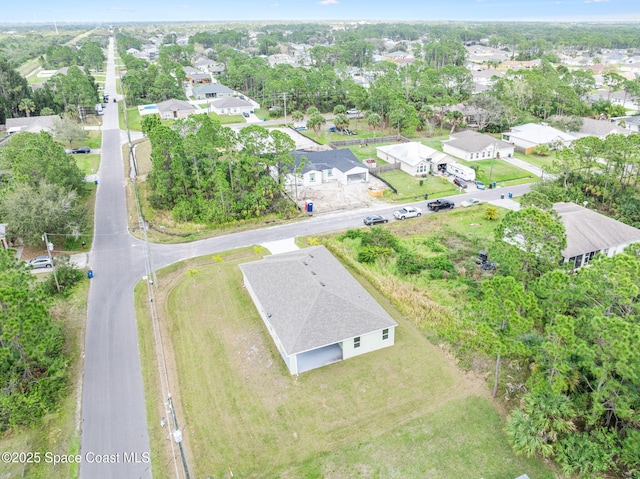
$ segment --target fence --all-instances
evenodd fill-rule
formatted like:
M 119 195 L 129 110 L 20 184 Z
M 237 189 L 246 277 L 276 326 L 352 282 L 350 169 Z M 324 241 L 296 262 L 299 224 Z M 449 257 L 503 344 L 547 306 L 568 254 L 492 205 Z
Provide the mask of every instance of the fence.
M 345 146 L 361 145 L 368 146 L 368 144 L 384 143 L 399 142 L 407 142 L 412 141 L 406 138 L 399 135 L 395 135 L 393 136 L 389 136 L 373 138 L 366 138 L 347 140 L 339 140 L 328 143 L 332 149 L 337 149 L 338 147 Z
M 395 163 L 383 165 L 373 168 L 369 168 L 370 173 L 376 174 L 377 175 L 384 172 L 396 170 L 401 169 L 401 163 L 397 162 Z

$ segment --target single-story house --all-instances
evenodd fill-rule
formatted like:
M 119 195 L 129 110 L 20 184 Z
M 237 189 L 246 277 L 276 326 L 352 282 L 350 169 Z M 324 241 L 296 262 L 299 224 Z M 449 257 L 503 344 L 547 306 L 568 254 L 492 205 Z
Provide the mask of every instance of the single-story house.
M 494 138 L 488 135 L 469 130 L 465 131 L 457 132 L 450 135 L 450 139 L 442 142 L 443 151 L 451 155 L 468 161 L 501 157 L 512 157 L 514 153 L 514 145 Z
M 300 171 L 299 175 L 294 180 L 293 173 L 287 181 L 288 184 L 293 184 L 296 179 L 299 185 L 308 186 L 335 181 L 343 184 L 360 183 L 366 183 L 368 180 L 369 169 L 358 160 L 350 149 L 340 149 L 320 151 L 309 151 L 297 150 L 293 152 L 295 156 L 296 171 Z
M 189 102 L 175 99 L 170 99 L 156 104 L 159 114 L 162 119 L 171 119 L 186 118 L 195 112 L 194 107 Z
M 16 118 L 6 118 L 6 130 L 8 134 L 23 132 L 38 133 L 42 131 L 50 132 L 53 129 L 55 121 L 60 120 L 59 115 L 47 115 L 43 116 L 36 116 Z
M 510 131 L 502 134 L 503 141 L 514 144 L 516 146 L 515 150 L 522 153 L 531 154 L 538 145 L 547 145 L 552 149 L 556 149 L 569 146 L 576 138 L 572 135 L 552 127 L 543 123 L 538 124 L 534 123 L 528 123 L 523 125 L 512 127 Z
M 194 84 L 200 84 L 213 82 L 210 74 L 202 73 L 186 73 L 186 78 L 189 83 Z
M 195 98 L 199 100 L 206 99 L 217 99 L 232 98 L 234 94 L 233 90 L 219 83 L 208 83 L 203 85 L 194 86 L 192 91 Z
M 214 100 L 209 102 L 210 110 L 220 115 L 227 114 L 234 114 L 249 113 L 253 111 L 255 107 L 251 102 L 235 97 L 227 97 Z
M 574 137 L 579 138 L 590 136 L 598 137 L 603 140 L 610 134 L 620 134 L 627 135 L 629 131 L 613 122 L 606 120 L 598 120 L 591 118 L 583 118 L 583 125 L 577 132 L 570 132 Z
M 448 161 L 446 160 L 455 161 L 444 153 L 438 151 L 419 142 L 407 142 L 379 147 L 376 147 L 376 156 L 388 163 L 400 163 L 401 170 L 413 176 L 421 176 L 437 170 L 433 165 Z
M 240 265 L 244 280 L 244 284 L 286 365 L 291 374 L 298 374 L 346 359 L 393 345 L 397 323 L 323 245 L 290 252 L 267 256 L 261 260 Z
M 594 211 L 570 202 L 555 203 L 553 208 L 558 213 L 566 231 L 567 247 L 562 253 L 565 262 L 570 263 L 572 267 L 576 269 L 588 263 L 597 253 L 602 254 L 610 257 L 621 252 L 629 245 L 640 241 L 640 230 Z
M 450 157 L 446 153 L 440 152 L 419 142 L 408 142 L 398 144 L 376 147 L 377 157 L 389 163 L 400 163 L 401 170 L 413 176 L 423 176 L 429 173 L 437 173 L 458 176 L 467 181 L 471 181 L 475 180 L 475 171 L 471 168 L 456 162 L 454 158 Z

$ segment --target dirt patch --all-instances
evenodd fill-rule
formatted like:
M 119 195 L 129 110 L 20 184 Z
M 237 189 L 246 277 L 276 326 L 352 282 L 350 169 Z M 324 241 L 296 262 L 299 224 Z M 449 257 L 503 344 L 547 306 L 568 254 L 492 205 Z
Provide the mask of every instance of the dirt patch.
M 370 176 L 367 183 L 342 184 L 338 182 L 324 183 L 320 185 L 301 187 L 299 185 L 297 194 L 298 200 L 298 204 L 302 209 L 307 202 L 313 202 L 313 212 L 323 212 L 354 209 L 362 208 L 377 205 L 384 206 L 386 203 L 379 197 L 372 196 L 370 192 L 383 191 L 389 187 L 376 178 Z

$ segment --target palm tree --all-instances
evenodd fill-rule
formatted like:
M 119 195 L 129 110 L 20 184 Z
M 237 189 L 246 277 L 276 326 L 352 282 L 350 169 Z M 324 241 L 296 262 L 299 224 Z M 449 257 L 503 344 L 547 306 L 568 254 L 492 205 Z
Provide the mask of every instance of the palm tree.
M 304 113 L 299 110 L 296 110 L 291 113 L 291 116 L 294 122 L 299 122 L 303 120 L 304 118 Z
M 312 128 L 317 135 L 322 127 L 326 122 L 325 118 L 321 114 L 317 112 L 311 115 L 307 121 L 307 127 Z
M 25 111 L 27 117 L 30 117 L 30 113 L 35 111 L 36 107 L 35 103 L 29 98 L 23 98 L 20 102 L 18 106 L 18 107 L 20 111 Z
M 375 129 L 379 127 L 381 125 L 382 119 L 380 115 L 376 113 L 370 113 L 367 118 L 367 122 L 369 126 L 373 129 L 374 135 L 374 139 L 375 137 Z
M 350 121 L 348 117 L 343 113 L 339 114 L 337 114 L 334 119 L 334 123 L 336 127 L 339 131 L 343 130 L 349 127 Z

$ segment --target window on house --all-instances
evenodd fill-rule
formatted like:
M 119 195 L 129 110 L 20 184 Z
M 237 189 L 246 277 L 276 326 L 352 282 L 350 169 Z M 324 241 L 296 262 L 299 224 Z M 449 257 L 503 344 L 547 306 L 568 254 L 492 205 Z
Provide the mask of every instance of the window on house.
M 355 337 L 354 340 L 354 349 L 360 347 L 360 337 Z
M 389 329 L 383 329 L 382 334 L 382 338 L 383 340 L 387 340 L 389 336 Z
M 485 151 L 483 151 L 482 154 L 482 158 L 486 157 L 485 156 Z
M 327 176 L 329 177 L 333 176 L 333 172 L 332 169 L 328 169 L 330 170 L 327 170 Z
M 311 182 L 315 182 L 315 173 L 311 173 L 309 176 L 309 181 Z
M 578 255 L 580 256 L 576 256 L 575 259 L 574 265 L 575 269 L 576 269 L 582 266 L 583 260 L 583 255 Z

